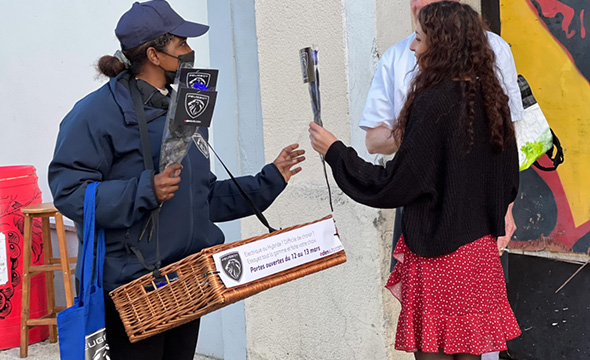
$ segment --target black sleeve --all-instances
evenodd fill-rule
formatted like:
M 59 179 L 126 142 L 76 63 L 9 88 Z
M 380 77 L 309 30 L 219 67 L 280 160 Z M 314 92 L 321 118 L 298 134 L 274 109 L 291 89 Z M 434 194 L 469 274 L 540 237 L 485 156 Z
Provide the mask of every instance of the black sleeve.
M 333 144 L 329 149 L 325 158 L 331 167 L 338 186 L 355 201 L 375 208 L 394 208 L 407 205 L 421 196 L 437 196 L 434 184 L 438 158 L 440 154 L 441 139 L 442 133 L 429 112 L 431 111 L 413 111 L 409 118 L 405 136 L 400 147 L 393 160 L 389 161 L 385 167 L 366 162 L 359 157 L 354 149 L 347 147 L 340 141 Z

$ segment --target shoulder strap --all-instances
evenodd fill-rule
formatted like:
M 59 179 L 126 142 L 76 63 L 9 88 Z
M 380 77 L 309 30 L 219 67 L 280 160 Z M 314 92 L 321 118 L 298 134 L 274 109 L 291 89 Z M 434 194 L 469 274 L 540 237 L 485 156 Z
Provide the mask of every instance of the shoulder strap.
M 129 82 L 130 91 L 134 105 L 137 115 L 140 134 L 143 157 L 145 169 L 152 170 L 154 169 L 151 147 L 151 142 L 149 137 L 149 133 L 147 127 L 147 122 L 145 117 L 144 106 L 135 78 L 132 77 Z
M 144 105 L 135 78 L 132 77 L 129 82 L 129 86 L 135 109 L 137 114 L 144 164 L 146 170 L 154 170 L 151 146 L 144 109 Z M 130 247 L 141 263 L 148 271 L 153 271 L 154 277 L 159 278 L 160 274 L 159 270 L 161 266 L 159 239 L 159 215 L 160 207 L 158 207 L 151 212 L 150 218 L 152 221 L 152 230 L 155 235 L 156 245 L 156 265 L 148 265 L 140 250 L 136 247 Z

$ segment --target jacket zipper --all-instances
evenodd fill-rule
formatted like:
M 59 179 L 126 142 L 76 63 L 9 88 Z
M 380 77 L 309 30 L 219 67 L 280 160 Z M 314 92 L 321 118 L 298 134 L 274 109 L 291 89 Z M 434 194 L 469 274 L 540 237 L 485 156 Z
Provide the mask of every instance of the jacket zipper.
M 130 235 L 130 228 L 127 228 L 125 232 L 124 243 L 125 249 L 128 255 L 131 254 L 131 251 L 129 247 Z

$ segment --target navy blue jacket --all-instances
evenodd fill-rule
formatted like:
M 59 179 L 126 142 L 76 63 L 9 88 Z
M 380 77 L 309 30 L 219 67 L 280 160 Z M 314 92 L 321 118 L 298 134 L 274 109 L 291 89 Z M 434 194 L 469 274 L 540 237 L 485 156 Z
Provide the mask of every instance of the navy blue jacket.
M 124 72 L 100 88 L 79 101 L 61 123 L 53 159 L 49 166 L 48 177 L 55 204 L 58 210 L 77 224 L 80 242 L 82 237 L 84 194 L 88 183 L 100 181 L 96 197 L 96 225 L 106 231 L 106 254 L 104 270 L 104 290 L 112 290 L 147 273 L 136 256 L 126 248 L 133 246 L 139 248 L 148 264 L 156 264 L 155 241 L 138 240 L 152 210 L 160 205 L 155 194 L 153 183 L 154 172 L 144 168 L 137 118 L 127 83 L 129 75 Z M 211 172 L 208 155 L 192 145 L 182 164 L 181 181 L 174 197 L 162 204 L 160 215 L 160 243 L 162 266 L 175 262 L 204 248 L 223 243 L 224 235 L 214 223 L 236 219 L 254 214 L 231 180 L 218 181 Z M 286 182 L 274 164 L 268 164 L 257 175 L 237 178 L 240 184 L 262 210 L 266 209 L 285 187 Z M 160 149 L 167 110 L 145 105 L 145 111 L 152 148 L 154 167 L 159 169 Z M 200 129 L 206 138 L 207 129 Z

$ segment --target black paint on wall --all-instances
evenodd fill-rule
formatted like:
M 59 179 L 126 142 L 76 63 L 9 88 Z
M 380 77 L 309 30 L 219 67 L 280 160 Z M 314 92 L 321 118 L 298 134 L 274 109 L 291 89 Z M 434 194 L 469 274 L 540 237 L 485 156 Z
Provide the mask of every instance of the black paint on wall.
M 514 203 L 513 215 L 517 225 L 517 229 L 514 235 L 517 240 L 536 240 L 542 237 L 540 235 L 549 236 L 556 226 L 558 209 L 554 196 L 550 188 L 532 167 L 520 173 L 519 191 L 516 199 Z
M 589 254 L 590 250 L 590 232 L 584 236 L 576 242 L 576 243 L 573 247 L 573 251 L 577 253 Z
M 508 266 L 504 266 L 508 279 L 507 287 L 508 297 L 522 332 L 520 337 L 508 342 L 508 354 L 510 359 L 519 360 L 590 360 L 590 303 L 588 293 L 590 286 L 590 266 L 585 268 L 567 285 L 556 295 L 555 291 L 581 266 L 554 260 L 522 255 L 508 254 Z

